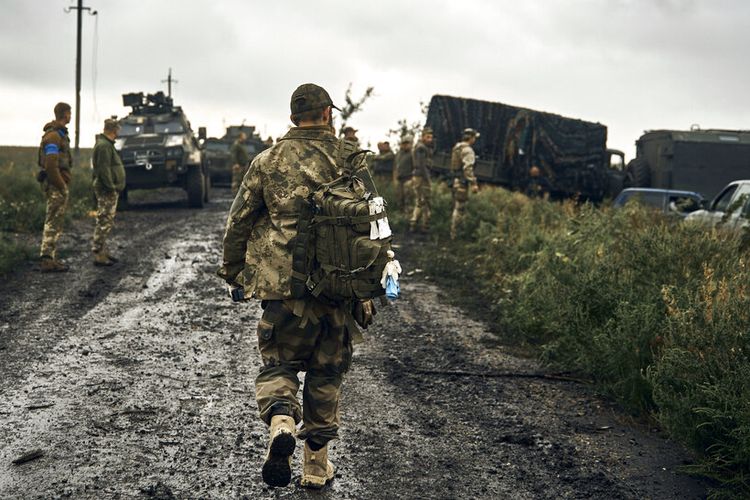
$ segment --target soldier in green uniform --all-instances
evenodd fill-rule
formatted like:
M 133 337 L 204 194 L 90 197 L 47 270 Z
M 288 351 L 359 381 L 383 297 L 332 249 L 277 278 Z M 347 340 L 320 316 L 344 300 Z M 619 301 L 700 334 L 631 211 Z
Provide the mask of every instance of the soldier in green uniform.
M 46 213 L 40 252 L 41 261 L 40 268 L 41 272 L 63 272 L 68 271 L 69 267 L 57 258 L 57 244 L 63 230 L 64 217 L 67 206 L 69 193 L 68 187 L 71 177 L 72 159 L 70 149 L 70 141 L 67 126 L 71 119 L 71 108 L 69 104 L 60 101 L 54 108 L 55 120 L 46 124 L 43 128 L 44 132 L 39 151 L 39 164 L 42 169 L 38 177 L 46 198 Z
M 473 146 L 480 135 L 476 130 L 468 128 L 463 131 L 462 140 L 457 143 L 452 150 L 451 163 L 451 170 L 453 174 L 453 181 L 452 185 L 453 197 L 453 206 L 450 235 L 451 239 L 455 240 L 458 227 L 464 219 L 466 202 L 468 201 L 468 192 L 470 188 L 473 193 L 478 192 L 478 186 L 477 179 L 474 173 L 474 166 L 476 158 Z
M 432 167 L 433 143 L 433 130 L 429 127 L 425 127 L 422 132 L 421 140 L 418 143 L 413 152 L 413 163 L 412 188 L 415 201 L 415 205 L 410 222 L 410 231 L 415 232 L 418 228 L 423 232 L 428 232 L 431 214 L 431 184 L 430 171 Z
M 327 442 L 337 437 L 339 426 L 339 402 L 342 379 L 351 362 L 353 337 L 359 333 L 349 320 L 354 317 L 362 327 L 371 322 L 374 309 L 370 300 L 345 304 L 327 303 L 307 295 L 302 299 L 292 299 L 292 249 L 297 232 L 299 199 L 305 199 L 323 184 L 340 177 L 337 159 L 345 149 L 335 135 L 331 123 L 333 104 L 329 94 L 323 88 L 313 84 L 303 84 L 291 96 L 291 120 L 295 126 L 272 147 L 262 152 L 253 160 L 230 210 L 223 242 L 223 264 L 218 274 L 232 286 L 241 286 L 246 299 L 260 299 L 263 313 L 257 329 L 258 345 L 264 366 L 256 380 L 256 397 L 261 419 L 270 426 L 269 447 L 262 470 L 263 481 L 274 486 L 286 486 L 291 479 L 291 460 L 295 447 L 295 427 L 300 421 L 304 423 L 298 437 L 305 440 L 301 486 L 320 488 L 333 478 L 334 469 L 328 458 Z M 297 399 L 299 371 L 306 371 L 302 407 Z
M 378 187 L 390 182 L 392 174 L 395 155 L 387 141 L 377 143 L 378 150 L 378 154 L 372 156 L 371 159 L 372 166 L 371 170 L 376 180 Z
M 346 126 L 342 131 L 345 140 L 354 144 L 357 150 L 360 148 L 360 143 L 358 138 L 355 134 L 359 131 L 350 126 Z
M 94 256 L 94 264 L 100 266 L 111 266 L 119 260 L 111 255 L 107 246 L 107 239 L 113 228 L 119 194 L 125 189 L 125 170 L 120 157 L 115 148 L 115 141 L 120 127 L 118 122 L 114 119 L 107 119 L 104 123 L 103 133 L 97 136 L 92 155 L 93 173 L 93 188 L 97 202 L 96 219 L 92 249 Z
M 396 189 L 396 194 L 400 207 L 404 214 L 409 215 L 412 209 L 411 205 L 413 200 L 412 191 L 411 180 L 414 168 L 412 151 L 413 145 L 413 135 L 407 134 L 401 138 L 400 146 L 398 151 L 395 156 L 393 174 L 393 179 Z
M 237 138 L 230 148 L 230 161 L 232 165 L 232 181 L 231 185 L 232 193 L 236 194 L 239 188 L 241 182 L 249 166 L 249 155 L 243 143 L 247 138 L 245 132 L 240 132 Z

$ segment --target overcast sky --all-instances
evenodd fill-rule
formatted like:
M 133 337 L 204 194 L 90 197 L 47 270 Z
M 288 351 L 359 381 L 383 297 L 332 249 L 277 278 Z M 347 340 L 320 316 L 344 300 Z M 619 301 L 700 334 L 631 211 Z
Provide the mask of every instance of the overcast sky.
M 167 89 L 162 82 L 171 66 L 178 82 L 173 91 L 176 103 L 183 106 L 194 127 L 206 125 L 210 135 L 222 135 L 224 124 L 254 123 L 262 133 L 276 137 L 288 129 L 289 95 L 298 84 L 311 81 L 328 88 L 335 102 L 341 102 L 350 81 L 356 94 L 373 85 L 376 94 L 351 121 L 364 143 L 381 141 L 400 118 L 420 119 L 420 103 L 439 93 L 497 101 L 603 123 L 609 127 L 609 146 L 625 150 L 629 159 L 634 153 L 634 142 L 644 129 L 669 128 L 687 129 L 694 123 L 706 128 L 750 129 L 749 57 L 750 39 L 750 2 L 743 0 L 580 0 L 335 1 L 331 0 L 206 1 L 86 0 L 99 16 L 84 15 L 81 129 L 81 146 L 91 146 L 105 116 L 127 114 L 120 97 L 123 92 Z M 36 145 L 57 100 L 75 101 L 75 14 L 62 11 L 72 0 L 0 0 L 0 144 Z

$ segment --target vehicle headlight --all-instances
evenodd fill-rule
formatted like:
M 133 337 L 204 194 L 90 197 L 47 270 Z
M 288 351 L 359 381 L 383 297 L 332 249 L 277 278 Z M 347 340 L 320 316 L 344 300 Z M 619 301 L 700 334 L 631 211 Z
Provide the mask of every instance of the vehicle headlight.
M 165 147 L 182 146 L 183 144 L 183 136 L 181 135 L 169 135 L 166 140 Z
M 125 138 L 117 138 L 115 141 L 114 146 L 117 151 L 120 151 L 122 148 L 124 144 L 125 140 Z
M 180 147 L 174 147 L 166 149 L 166 157 L 170 158 L 174 158 L 181 157 L 183 154 L 183 149 Z

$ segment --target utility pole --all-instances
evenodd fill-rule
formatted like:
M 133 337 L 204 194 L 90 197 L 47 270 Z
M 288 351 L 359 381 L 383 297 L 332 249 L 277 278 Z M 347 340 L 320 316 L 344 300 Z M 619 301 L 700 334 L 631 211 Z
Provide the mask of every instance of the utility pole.
M 179 81 L 172 78 L 172 70 L 170 66 L 167 79 L 160 82 L 169 84 L 168 85 L 168 97 L 170 97 L 171 99 L 172 91 L 172 83 L 179 83 Z
M 76 57 L 76 97 L 75 120 L 75 154 L 77 160 L 79 156 L 80 126 L 80 102 L 81 80 L 81 54 L 82 32 L 82 14 L 84 10 L 89 12 L 90 15 L 97 15 L 98 12 L 88 7 L 83 7 L 83 0 L 77 0 L 77 6 L 69 6 L 64 12 L 68 13 L 72 10 L 77 10 L 77 31 L 76 46 L 77 50 Z

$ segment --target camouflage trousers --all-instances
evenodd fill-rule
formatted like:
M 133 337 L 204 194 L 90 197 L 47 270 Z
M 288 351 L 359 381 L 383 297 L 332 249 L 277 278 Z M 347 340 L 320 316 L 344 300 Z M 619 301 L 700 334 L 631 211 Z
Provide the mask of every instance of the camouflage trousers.
M 468 200 L 468 187 L 459 182 L 455 182 L 452 189 L 453 199 L 453 209 L 452 213 L 450 235 L 451 239 L 455 239 L 457 235 L 457 230 L 464 220 L 466 204 Z
M 97 202 L 96 217 L 96 223 L 93 236 L 92 252 L 97 253 L 107 251 L 107 239 L 114 226 L 114 220 L 116 212 L 118 199 L 118 195 L 117 191 L 106 191 L 101 188 L 95 187 L 94 191 Z
M 249 167 L 249 164 L 243 167 L 238 164 L 232 165 L 231 191 L 234 196 L 239 191 L 239 187 Z
M 57 243 L 63 231 L 64 219 L 68 201 L 68 191 L 63 192 L 46 182 L 43 185 L 46 201 L 46 212 L 42 239 L 40 251 L 40 256 L 45 257 L 57 258 Z
M 312 300 L 302 301 L 275 301 L 264 301 L 265 308 L 257 329 L 258 346 L 263 362 L 263 367 L 256 379 L 256 397 L 261 419 L 268 424 L 273 416 L 279 414 L 292 416 L 297 423 L 303 421 L 303 427 L 299 437 L 323 444 L 337 437 L 340 422 L 339 403 L 342 379 L 350 366 L 352 354 L 352 344 L 343 308 L 333 308 Z M 306 372 L 303 390 L 303 405 L 301 409 L 297 396 L 300 383 L 297 373 L 301 371 Z M 310 319 L 303 322 L 292 310 L 305 307 L 305 317 Z
M 411 181 L 412 187 L 412 191 L 415 201 L 415 206 L 410 221 L 410 227 L 413 231 L 419 225 L 422 230 L 428 230 L 429 228 L 431 213 L 431 206 L 430 202 L 431 192 L 431 185 L 429 180 L 421 177 L 414 177 Z

